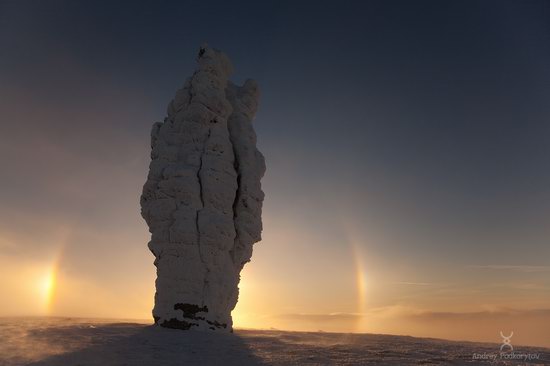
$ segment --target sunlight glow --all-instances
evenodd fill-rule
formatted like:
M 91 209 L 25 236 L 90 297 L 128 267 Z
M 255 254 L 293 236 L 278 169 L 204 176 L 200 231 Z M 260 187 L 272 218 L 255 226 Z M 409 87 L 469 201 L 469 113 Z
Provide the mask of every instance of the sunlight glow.
M 356 275 L 357 306 L 357 312 L 359 315 L 358 320 L 356 326 L 356 331 L 360 332 L 364 330 L 365 325 L 364 322 L 365 316 L 364 316 L 367 312 L 367 276 L 365 270 L 363 255 L 361 249 L 357 243 L 352 242 L 352 247 L 354 254 L 355 267 Z
M 356 243 L 352 242 L 352 247 L 355 265 L 355 276 L 357 296 L 357 313 L 365 313 L 367 304 L 367 278 L 364 267 L 363 260 L 363 256 L 359 247 Z
M 40 292 L 45 311 L 49 313 L 52 304 L 56 286 L 57 268 L 57 264 L 53 264 L 47 271 L 41 279 L 40 277 L 39 288 Z
M 366 275 L 363 268 L 362 263 L 358 263 L 356 266 L 356 276 L 357 294 L 358 300 L 357 309 L 359 313 L 364 313 L 366 310 L 367 286 Z
M 232 312 L 233 324 L 239 327 L 250 327 L 250 313 L 247 308 L 243 309 L 243 304 L 255 303 L 252 297 L 253 292 L 252 288 L 250 281 L 250 276 L 245 275 L 248 273 L 246 265 L 241 273 L 240 281 L 238 286 L 239 290 L 238 301 L 236 306 Z
M 349 244 L 355 271 L 355 278 L 357 306 L 356 311 L 359 316 L 356 326 L 356 331 L 364 331 L 364 316 L 367 312 L 367 275 L 365 269 L 365 259 L 364 246 L 354 233 L 350 226 L 346 224 L 346 236 Z

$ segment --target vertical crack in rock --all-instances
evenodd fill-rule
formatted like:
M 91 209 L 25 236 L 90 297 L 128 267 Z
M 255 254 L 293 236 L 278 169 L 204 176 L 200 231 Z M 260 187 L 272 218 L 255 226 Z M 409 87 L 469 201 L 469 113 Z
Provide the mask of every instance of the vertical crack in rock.
M 236 150 L 233 142 L 230 137 L 234 160 L 234 168 L 237 173 L 237 189 L 234 200 L 232 205 L 233 215 L 233 221 L 235 232 L 234 242 L 232 247 L 229 252 L 231 258 L 234 264 L 236 260 L 235 256 L 236 250 L 236 245 L 239 239 L 237 220 L 237 212 L 238 202 L 241 195 L 240 189 L 240 185 L 241 175 L 239 169 L 239 161 L 238 154 Z
M 256 148 L 256 136 L 252 126 L 259 95 L 256 83 L 248 79 L 241 88 L 227 81 L 233 69 L 226 54 L 204 45 L 199 51 L 197 69 L 169 104 L 164 122 L 154 123 L 151 133 L 151 163 L 140 201 L 143 215 L 152 235 L 148 245 L 155 258 L 154 264 L 157 268 L 155 303 L 153 315 L 156 324 L 169 328 L 232 331 L 231 313 L 237 302 L 240 273 L 246 262 L 250 261 L 253 244 L 261 239 L 261 212 L 263 197 L 260 181 L 265 171 L 264 158 Z
M 203 164 L 203 157 L 206 151 L 205 147 L 211 135 L 211 131 L 209 127 L 207 137 L 206 137 L 200 157 L 199 162 L 199 167 L 197 171 L 197 178 L 199 185 L 199 195 L 201 204 L 201 208 L 196 212 L 196 220 L 197 240 L 198 252 L 201 263 L 205 266 L 205 264 L 201 250 L 201 237 L 199 221 L 199 217 L 200 211 L 204 208 L 203 187 L 202 182 L 201 175 Z M 206 275 L 203 279 L 202 300 L 201 304 L 204 305 L 204 299 L 207 287 L 208 282 L 207 278 L 210 271 L 208 267 L 206 267 L 207 271 Z M 205 52 L 199 52 L 199 57 Z

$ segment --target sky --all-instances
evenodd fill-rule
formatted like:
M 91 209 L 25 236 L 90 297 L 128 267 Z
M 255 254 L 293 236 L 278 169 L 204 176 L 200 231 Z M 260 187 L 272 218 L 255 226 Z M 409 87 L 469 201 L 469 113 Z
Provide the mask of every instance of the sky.
M 163 120 L 168 103 L 194 69 L 197 51 L 202 42 L 228 53 L 235 68 L 234 82 L 255 78 L 263 94 L 254 124 L 266 163 L 263 241 L 255 245 L 253 258 L 242 273 L 241 296 L 233 315 L 236 327 L 387 333 L 501 342 L 499 331 L 513 331 L 516 343 L 550 346 L 550 1 L 303 1 L 223 2 L 147 1 L 0 1 L 0 312 L 0 316 L 40 315 L 151 319 L 155 275 L 147 227 L 140 215 L 139 198 L 149 164 L 149 133 L 153 122 Z

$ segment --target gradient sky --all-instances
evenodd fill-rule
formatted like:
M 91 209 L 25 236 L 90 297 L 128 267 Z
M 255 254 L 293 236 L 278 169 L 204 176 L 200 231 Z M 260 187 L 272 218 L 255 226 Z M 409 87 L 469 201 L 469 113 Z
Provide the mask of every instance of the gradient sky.
M 136 1 L 0 1 L 0 315 L 60 315 L 149 319 L 153 300 L 155 270 L 146 244 L 150 235 L 139 213 L 139 197 L 149 161 L 149 134 L 152 123 L 163 119 L 168 102 L 194 69 L 197 49 L 204 42 L 227 53 L 235 66 L 234 82 L 256 78 L 263 93 L 255 123 L 259 147 L 266 157 L 268 171 L 264 179 L 264 240 L 255 246 L 253 259 L 243 272 L 241 298 L 234 314 L 236 326 L 292 329 L 379 332 L 500 341 L 499 330 L 514 330 L 517 342 L 550 345 L 550 1 L 382 1 L 206 3 L 201 5 L 175 1 Z

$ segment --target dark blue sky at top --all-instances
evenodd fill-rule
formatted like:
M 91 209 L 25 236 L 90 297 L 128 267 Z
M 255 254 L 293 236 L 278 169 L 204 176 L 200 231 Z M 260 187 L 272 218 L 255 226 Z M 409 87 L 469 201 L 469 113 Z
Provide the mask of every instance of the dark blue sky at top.
M 546 248 L 550 201 L 550 1 L 297 1 L 215 2 L 153 1 L 0 1 L 0 88 L 9 95 L 12 86 L 26 95 L 29 109 L 37 100 L 61 107 L 74 104 L 100 109 L 103 99 L 115 104 L 118 99 L 137 110 L 144 109 L 141 118 L 98 120 L 84 126 L 78 118 L 2 120 L 0 132 L 7 136 L 15 130 L 38 129 L 58 143 L 101 159 L 117 161 L 117 155 L 146 151 L 150 123 L 163 118 L 167 103 L 193 69 L 197 50 L 204 41 L 228 54 L 236 68 L 234 80 L 242 83 L 248 76 L 257 80 L 263 93 L 256 128 L 269 170 L 264 184 L 267 194 L 266 208 L 275 214 L 299 216 L 308 226 L 331 221 L 330 210 L 343 211 L 360 224 L 363 220 L 399 232 L 420 247 L 442 246 L 450 236 L 449 245 L 481 245 L 472 237 L 485 238 L 489 246 L 508 238 L 510 249 L 522 244 L 541 254 Z M 94 130 L 122 132 L 144 149 L 134 150 L 116 146 L 116 139 L 101 143 Z M 23 197 L 13 177 L 3 198 Z M 142 96 L 132 105 L 132 95 Z M 69 142 L 78 135 L 80 143 Z

